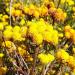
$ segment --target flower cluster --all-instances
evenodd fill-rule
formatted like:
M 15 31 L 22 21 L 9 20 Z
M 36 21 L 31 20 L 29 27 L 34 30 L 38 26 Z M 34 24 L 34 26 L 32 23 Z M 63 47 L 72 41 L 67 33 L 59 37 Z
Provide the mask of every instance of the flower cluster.
M 42 54 L 38 54 L 38 57 L 43 64 L 47 64 L 52 62 L 53 60 L 54 62 L 55 57 L 53 55 L 49 54 L 41 53 Z
M 60 49 L 56 54 L 57 60 L 58 58 L 61 62 L 62 60 L 62 63 L 66 64 L 65 63 L 73 69 L 75 68 L 75 58 L 72 56 L 68 54 L 69 53 L 64 50 L 65 49 Z
M 75 30 L 73 29 L 68 25 L 67 26 L 66 25 L 64 29 L 65 33 L 65 37 L 68 39 L 71 39 L 74 43 L 75 45 Z
M 48 24 L 49 23 L 47 23 L 42 19 L 38 20 L 40 21 L 32 22 L 28 22 L 29 29 L 28 30 L 28 34 L 31 38 L 32 36 L 33 42 L 37 43 L 35 44 L 40 44 L 44 41 L 42 40 L 49 42 L 49 43 L 53 43 L 54 45 L 58 44 L 58 31 L 54 29 L 53 30 L 53 26 Z M 55 34 L 55 35 L 54 36 L 54 34 Z
M 11 26 L 6 26 L 4 32 L 3 30 L 3 35 L 6 40 L 13 39 L 15 41 L 19 40 L 20 41 L 25 40 L 26 33 L 27 31 L 27 27 L 25 26 L 20 27 L 18 26 L 13 27 Z M 7 36 L 7 34 L 8 34 L 8 35 Z

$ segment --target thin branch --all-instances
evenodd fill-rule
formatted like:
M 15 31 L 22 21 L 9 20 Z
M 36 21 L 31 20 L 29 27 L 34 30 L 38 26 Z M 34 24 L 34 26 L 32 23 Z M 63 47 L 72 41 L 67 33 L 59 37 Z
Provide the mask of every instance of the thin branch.
M 43 75 L 46 75 L 47 71 L 48 71 L 49 67 L 51 64 L 52 63 L 48 63 L 45 70 Z
M 12 16 L 11 18 L 12 14 L 11 16 L 12 6 L 13 0 L 11 0 L 10 3 L 10 24 L 11 26 L 11 22 Z

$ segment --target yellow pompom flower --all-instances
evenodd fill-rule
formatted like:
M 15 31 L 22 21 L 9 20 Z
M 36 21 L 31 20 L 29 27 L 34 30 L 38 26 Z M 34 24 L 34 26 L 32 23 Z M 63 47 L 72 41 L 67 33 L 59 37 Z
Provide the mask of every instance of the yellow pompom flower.
M 47 7 L 42 6 L 41 9 L 41 13 L 42 17 L 43 15 L 47 15 L 48 11 Z
M 10 41 L 6 41 L 2 43 L 2 46 L 9 48 L 13 47 L 12 46 L 12 42 Z
M 24 25 L 25 24 L 25 20 L 23 19 L 21 19 L 20 24 L 20 25 Z
M 3 15 L 3 17 L 4 19 L 8 19 L 10 17 L 7 15 Z
M 71 29 L 70 25 L 66 25 L 64 28 L 65 32 L 70 30 Z
M 25 26 L 21 27 L 21 34 L 22 36 L 26 36 L 27 32 L 27 28 L 28 27 Z
M 74 5 L 74 1 L 72 0 L 66 0 L 67 4 L 68 2 L 68 5 L 72 6 L 70 5 Z
M 71 34 L 69 32 L 65 32 L 65 37 L 69 39 L 70 37 L 71 39 Z
M 15 16 L 21 16 L 22 15 L 22 11 L 20 10 L 15 10 Z
M 17 25 L 13 28 L 13 32 L 20 32 L 20 26 L 17 26 Z
M 58 32 L 55 30 L 53 30 L 52 37 L 52 41 L 54 44 L 55 45 L 59 44 L 58 43 Z
M 72 71 L 74 75 L 75 75 L 75 67 Z
M 75 12 L 75 7 L 72 8 L 73 12 Z
M 37 25 L 30 25 L 28 30 L 28 34 L 31 35 L 32 35 L 38 32 L 37 29 Z
M 12 36 L 15 41 L 22 41 L 26 39 L 22 37 L 21 34 L 22 33 L 17 32 L 13 32 L 13 36 Z
M 73 56 L 69 56 L 69 59 L 67 60 L 68 64 L 71 68 L 74 68 L 75 66 L 75 58 Z
M 48 42 L 52 42 L 52 33 L 51 33 L 47 31 L 45 31 L 44 33 L 43 31 L 43 36 L 44 40 Z
M 21 56 L 24 56 L 26 54 L 26 50 L 22 49 L 24 48 L 18 47 L 18 51 Z
M 65 0 L 61 0 L 61 4 L 65 3 L 67 1 Z
M 38 45 L 42 43 L 43 41 L 43 36 L 40 34 L 34 34 L 33 37 L 33 42 L 37 44 Z
M 46 26 L 46 30 L 50 32 L 54 31 L 53 30 L 53 26 L 48 24 Z
M 75 48 L 72 49 L 73 53 L 75 53 Z
M 48 64 L 50 61 L 50 64 L 53 60 L 54 62 L 54 58 L 55 59 L 53 55 L 50 54 L 46 54 L 42 53 L 38 55 L 38 59 L 39 58 L 41 63 L 44 64 Z
M 5 39 L 9 39 L 12 38 L 12 31 L 7 29 L 5 31 L 4 29 L 3 35 Z
M 40 14 L 39 15 L 39 11 L 34 11 L 34 14 L 33 15 L 37 18 L 38 18 Z
M 21 3 L 15 3 L 17 4 L 13 4 L 14 9 L 15 8 L 19 8 L 21 5 Z
M 61 49 L 56 53 L 57 60 L 58 59 L 59 59 L 63 61 L 63 64 L 65 61 L 66 63 L 69 58 L 69 55 L 65 50 Z
M 0 67 L 0 75 L 2 75 L 6 74 L 7 69 L 6 65 L 5 67 Z
M 69 75 L 70 74 L 66 72 L 65 75 Z
M 16 11 L 12 6 L 11 15 L 15 16 L 15 13 Z
M 10 8 L 7 7 L 6 10 L 8 12 L 10 12 Z
M 57 35 L 61 38 L 64 36 L 63 33 L 60 33 Z
M 11 30 L 11 32 L 13 28 L 11 28 L 13 27 L 9 25 L 5 27 L 7 30 Z
M 38 26 L 37 29 L 39 33 L 43 33 L 46 29 L 47 26 L 45 24 L 41 24 L 41 22 L 38 22 Z
M 66 44 L 64 45 L 64 49 L 66 49 L 70 46 L 67 44 Z
M 4 28 L 3 23 L 0 23 L 0 30 L 3 30 Z
M 55 20 L 60 21 L 64 21 L 66 18 L 67 14 L 66 13 L 62 11 L 63 10 L 59 8 L 55 11 L 54 18 L 55 16 Z M 62 15 L 63 15 L 63 16 L 62 17 Z
M 24 8 L 24 13 L 28 14 L 29 10 L 29 9 L 26 5 Z
M 49 57 L 49 62 L 52 62 L 55 58 L 53 55 L 49 54 L 46 55 Z
M 5 55 L 3 53 L 0 53 L 0 58 L 1 58 Z
M 8 25 L 8 22 L 6 21 L 4 22 L 2 22 L 4 26 Z

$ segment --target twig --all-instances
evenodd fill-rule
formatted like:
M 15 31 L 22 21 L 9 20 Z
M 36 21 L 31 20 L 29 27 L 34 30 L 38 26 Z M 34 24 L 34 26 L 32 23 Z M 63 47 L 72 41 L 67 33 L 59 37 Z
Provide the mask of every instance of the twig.
M 20 56 L 20 57 L 23 63 L 26 67 L 28 71 L 28 75 L 30 74 L 30 72 L 29 68 L 27 64 L 21 55 Z
M 36 65 L 37 55 L 39 51 L 39 47 L 36 47 L 34 55 L 34 57 L 32 69 L 32 75 L 36 75 L 36 70 L 35 72 L 36 68 Z
M 12 4 L 13 0 L 11 0 L 10 3 L 10 26 L 11 24 L 11 18 L 12 14 L 11 16 Z
M 47 72 L 51 63 L 48 63 L 45 70 L 43 75 L 46 75 Z

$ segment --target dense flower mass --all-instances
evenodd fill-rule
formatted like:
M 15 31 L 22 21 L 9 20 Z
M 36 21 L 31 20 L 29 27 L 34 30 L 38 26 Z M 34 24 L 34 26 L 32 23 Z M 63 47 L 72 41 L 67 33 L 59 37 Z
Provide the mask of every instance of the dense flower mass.
M 50 54 L 46 54 L 42 53 L 38 55 L 38 57 L 43 64 L 48 64 L 50 61 L 50 63 L 54 60 L 54 56 Z
M 58 44 L 58 31 L 52 28 L 54 27 L 51 25 L 50 25 L 43 20 L 39 20 L 41 21 L 32 22 L 28 22 L 29 29 L 28 30 L 28 34 L 31 38 L 32 36 L 33 41 L 38 44 L 40 44 L 44 41 L 42 40 L 49 42 L 50 43 L 54 43 L 55 45 Z M 54 34 L 55 34 L 55 35 L 54 36 Z
M 75 0 L 0 0 L 0 75 L 75 75 Z

